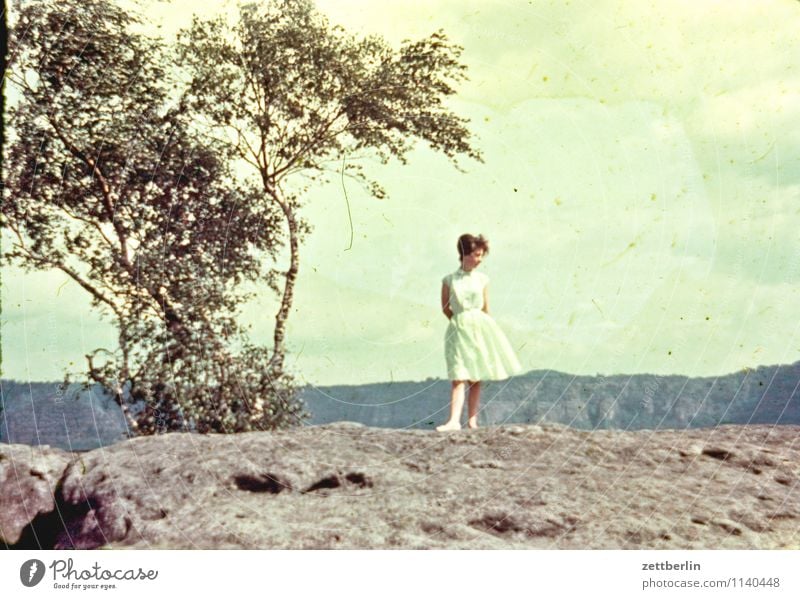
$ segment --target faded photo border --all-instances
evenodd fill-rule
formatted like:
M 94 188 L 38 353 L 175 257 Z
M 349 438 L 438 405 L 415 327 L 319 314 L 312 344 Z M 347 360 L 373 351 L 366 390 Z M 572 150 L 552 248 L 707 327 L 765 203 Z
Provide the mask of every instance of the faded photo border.
M 122 123 L 131 130 L 104 137 L 72 97 L 49 106 L 26 73 L 10 67 L 4 80 L 2 334 L 1 495 L 8 508 L 0 523 L 0 539 L 7 548 L 232 549 L 399 549 L 790 550 L 800 548 L 800 334 L 795 297 L 800 289 L 800 2 L 786 0 L 638 2 L 417 1 L 318 0 L 311 5 L 347 43 L 313 52 L 314 67 L 297 67 L 305 55 L 279 52 L 288 69 L 259 67 L 282 99 L 273 108 L 254 90 L 254 102 L 266 112 L 254 120 L 237 112 L 235 61 L 214 55 L 237 47 L 209 24 L 188 32 L 194 18 L 235 24 L 240 15 L 258 15 L 259 3 L 120 0 L 109 5 L 142 17 L 130 30 L 165 44 L 151 71 L 144 54 L 129 57 L 147 75 L 131 86 L 142 99 L 169 79 L 161 108 L 175 111 L 174 121 L 125 103 L 101 107 L 97 123 Z M 460 388 L 465 411 L 476 405 L 478 428 L 440 432 L 457 394 L 444 357 L 449 326 L 442 280 L 462 267 L 456 242 L 464 232 L 487 237 L 488 249 L 478 270 L 489 280 L 483 309 L 522 365 L 521 371 Z M 305 48 L 276 20 L 259 34 Z M 26 84 L 40 104 L 11 123 Z M 116 93 L 97 63 L 89 79 L 109 98 Z M 92 137 L 89 155 L 68 134 L 71 127 Z M 107 147 L 121 174 L 117 180 L 102 171 Z M 308 2 L 285 2 L 287 13 L 305 18 Z M 6 4 L 8 25 L 15 28 L 22 2 Z M 175 128 L 154 147 L 146 144 L 164 123 Z M 148 165 L 152 185 L 126 188 Z M 88 209 L 80 194 L 93 185 L 98 210 Z M 133 364 L 142 373 L 139 387 L 127 381 Z M 50 241 L 31 243 L 53 221 Z M 20 137 L 38 146 L 15 154 Z M 206 375 L 215 380 L 214 392 L 196 383 Z M 163 241 L 162 263 L 152 235 Z

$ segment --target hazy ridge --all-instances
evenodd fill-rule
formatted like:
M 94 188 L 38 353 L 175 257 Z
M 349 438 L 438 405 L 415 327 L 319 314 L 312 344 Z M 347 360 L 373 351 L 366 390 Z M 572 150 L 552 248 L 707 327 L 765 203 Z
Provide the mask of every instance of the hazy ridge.
M 798 397 L 800 362 L 791 365 L 764 366 L 718 377 L 693 378 L 675 375 L 665 376 L 644 374 L 604 376 L 576 376 L 554 371 L 533 371 L 508 381 L 483 384 L 481 421 L 485 424 L 557 422 L 581 429 L 663 429 L 713 426 L 719 424 L 800 424 L 800 403 Z M 311 423 L 320 424 L 341 420 L 351 420 L 371 426 L 429 428 L 447 415 L 450 382 L 431 379 L 421 383 L 389 383 L 355 386 L 335 386 L 304 389 L 303 397 L 313 414 Z
M 696 378 L 652 375 L 576 376 L 554 371 L 534 371 L 507 381 L 484 384 L 480 422 L 484 425 L 520 423 L 559 423 L 579 429 L 672 429 L 706 427 L 722 424 L 800 424 L 800 402 L 798 398 L 800 366 L 798 362 L 790 365 L 764 366 L 717 377 Z M 126 437 L 126 427 L 120 411 L 97 384 L 85 390 L 74 384 L 63 393 L 58 383 L 28 383 L 0 379 L 0 396 L 4 409 L 0 417 L 0 441 L 36 445 L 49 445 L 70 450 L 85 450 L 113 443 Z M 449 381 L 429 379 L 421 382 L 398 382 L 348 386 L 305 387 L 299 390 L 311 416 L 307 424 L 322 424 L 339 421 L 354 421 L 373 427 L 429 429 L 445 419 L 449 403 Z

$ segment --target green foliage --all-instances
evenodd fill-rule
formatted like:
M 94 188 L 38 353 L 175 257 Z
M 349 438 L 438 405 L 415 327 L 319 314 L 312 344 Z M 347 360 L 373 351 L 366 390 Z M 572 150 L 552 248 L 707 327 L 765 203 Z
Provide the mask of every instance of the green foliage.
M 261 278 L 260 256 L 276 256 L 281 244 L 278 214 L 272 205 L 258 202 L 257 190 L 237 182 L 221 155 L 224 149 L 191 132 L 186 106 L 169 107 L 170 73 L 164 49 L 154 40 L 132 32 L 136 19 L 106 0 L 64 0 L 59 3 L 26 0 L 19 8 L 12 38 L 10 80 L 20 89 L 21 101 L 10 112 L 11 146 L 5 149 L 6 181 L 2 210 L 3 224 L 17 240 L 4 256 L 28 269 L 58 269 L 82 286 L 118 329 L 118 348 L 100 348 L 88 355 L 88 378 L 112 390 L 134 429 L 142 434 L 190 428 L 203 432 L 231 432 L 285 426 L 299 421 L 303 414 L 286 374 L 269 369 L 269 351 L 249 344 L 235 317 L 246 296 L 238 290 L 241 283 Z

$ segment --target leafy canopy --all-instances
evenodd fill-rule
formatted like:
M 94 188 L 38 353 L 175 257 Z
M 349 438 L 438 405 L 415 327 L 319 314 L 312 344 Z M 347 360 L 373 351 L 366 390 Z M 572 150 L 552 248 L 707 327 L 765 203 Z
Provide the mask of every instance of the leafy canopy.
M 227 138 L 234 154 L 257 169 L 265 186 L 272 187 L 296 173 L 328 170 L 331 163 L 341 162 L 342 157 L 369 148 L 385 163 L 392 157 L 402 160 L 418 138 L 452 159 L 461 153 L 480 160 L 480 154 L 470 146 L 466 119 L 456 116 L 446 107 L 445 98 L 456 93 L 453 85 L 465 78 L 466 67 L 459 62 L 461 48 L 448 42 L 442 30 L 422 40 L 405 42 L 395 51 L 379 35 L 358 39 L 316 12 L 310 0 L 280 0 L 243 7 L 238 23 L 231 29 L 222 18 L 205 21 L 195 18 L 193 25 L 179 36 L 180 60 L 191 76 L 186 101 L 213 128 L 230 130 Z M 384 190 L 373 181 L 368 181 L 374 194 L 384 196 Z M 367 181 L 361 170 L 353 165 L 353 175 Z

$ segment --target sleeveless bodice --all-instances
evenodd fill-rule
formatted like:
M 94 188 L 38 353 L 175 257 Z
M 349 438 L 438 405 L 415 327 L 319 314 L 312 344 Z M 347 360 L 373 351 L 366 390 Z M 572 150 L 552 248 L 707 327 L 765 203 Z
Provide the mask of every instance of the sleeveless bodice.
M 460 268 L 458 270 L 444 277 L 443 281 L 447 286 L 449 290 L 449 298 L 451 310 L 456 314 L 470 310 L 482 310 L 484 303 L 484 289 L 488 283 L 488 276 L 474 269 L 468 272 Z

